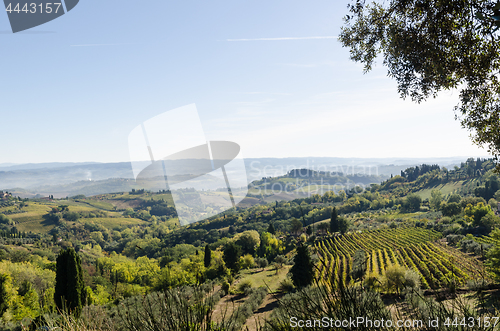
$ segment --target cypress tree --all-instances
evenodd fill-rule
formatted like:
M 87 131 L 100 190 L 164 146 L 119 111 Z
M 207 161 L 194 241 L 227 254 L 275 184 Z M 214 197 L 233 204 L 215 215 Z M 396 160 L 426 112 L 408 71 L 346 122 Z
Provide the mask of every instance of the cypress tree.
M 309 285 L 313 283 L 314 277 L 314 265 L 312 261 L 308 250 L 306 246 L 300 245 L 302 246 L 297 247 L 297 253 L 294 258 L 294 264 L 290 270 L 292 280 L 294 284 L 297 288 L 301 288 Z
M 267 231 L 268 232 L 274 235 L 275 233 L 275 229 L 272 223 L 270 223 L 268 228 Z
M 205 268 L 208 268 L 210 266 L 211 262 L 211 251 L 208 245 L 205 246 L 204 264 Z
M 81 312 L 85 298 L 83 277 L 80 258 L 73 248 L 68 248 L 68 249 L 60 251 L 56 261 L 56 283 L 55 287 L 54 300 L 58 309 L 67 311 L 79 316 Z
M 223 253 L 223 259 L 227 267 L 233 271 L 234 272 L 238 272 L 239 268 L 239 263 L 238 265 L 240 254 L 241 256 L 241 247 L 233 242 L 229 242 L 225 247 Z
M 330 228 L 330 232 L 333 233 L 339 232 L 339 223 L 338 216 L 337 212 L 336 207 L 333 207 L 331 214 Z

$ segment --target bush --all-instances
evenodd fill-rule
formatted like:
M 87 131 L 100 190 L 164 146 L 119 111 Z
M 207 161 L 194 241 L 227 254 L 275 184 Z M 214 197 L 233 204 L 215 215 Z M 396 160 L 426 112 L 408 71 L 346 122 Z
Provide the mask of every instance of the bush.
M 254 259 L 250 254 L 243 255 L 240 259 L 239 263 L 240 269 L 248 269 L 253 268 L 255 264 L 255 260 Z
M 268 265 L 269 264 L 267 259 L 265 258 L 257 258 L 256 260 L 255 258 L 255 263 L 258 267 L 263 268 L 267 267 Z
M 293 282 L 289 279 L 287 278 L 281 282 L 278 288 L 278 291 L 285 293 L 289 293 L 293 291 L 294 287 Z
M 252 284 L 250 280 L 246 280 L 240 282 L 237 287 L 237 292 L 241 294 L 248 295 L 251 293 L 252 288 Z
M 228 281 L 224 280 L 221 285 L 221 290 L 223 291 L 224 295 L 230 294 L 229 293 L 230 285 Z
M 446 240 L 450 246 L 452 245 L 454 246 L 464 238 L 464 236 L 463 235 L 459 235 L 451 234 L 446 236 Z
M 397 265 L 393 265 L 388 267 L 385 272 L 383 284 L 387 291 L 390 292 L 394 291 L 399 294 L 401 290 L 405 287 L 405 281 L 406 281 L 405 277 L 406 269 L 403 267 Z
M 404 285 L 406 288 L 410 288 L 414 290 L 420 288 L 420 277 L 418 273 L 416 271 L 412 270 L 408 270 L 405 272 L 404 279 Z

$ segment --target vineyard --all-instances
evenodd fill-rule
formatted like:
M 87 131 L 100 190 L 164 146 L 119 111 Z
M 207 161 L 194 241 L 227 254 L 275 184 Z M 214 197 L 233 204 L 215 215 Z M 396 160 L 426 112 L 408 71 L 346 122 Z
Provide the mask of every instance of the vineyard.
M 351 274 L 354 253 L 358 250 L 364 250 L 367 256 L 367 265 L 365 277 L 379 276 L 384 275 L 386 268 L 393 265 L 397 265 L 416 271 L 420 277 L 422 289 L 435 289 L 447 286 L 452 282 L 462 286 L 467 280 L 481 278 L 484 273 L 484 268 L 479 261 L 456 249 L 437 242 L 442 235 L 438 232 L 421 228 L 408 228 L 387 229 L 364 232 L 326 238 L 317 242 L 315 247 L 321 261 L 317 270 L 317 276 L 321 279 L 333 276 L 332 282 L 336 286 L 352 283 Z

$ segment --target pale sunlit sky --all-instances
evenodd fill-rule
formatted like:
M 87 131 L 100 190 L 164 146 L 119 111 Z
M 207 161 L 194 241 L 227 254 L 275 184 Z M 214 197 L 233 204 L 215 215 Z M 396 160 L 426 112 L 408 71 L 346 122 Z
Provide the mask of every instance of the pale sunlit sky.
M 247 1 L 153 0 L 147 1 L 99 0 L 82 0 L 72 11 L 53 21 L 24 32 L 11 34 L 7 13 L 0 13 L 0 40 L 2 52 L 0 67 L 0 124 L 3 140 L 0 146 L 0 163 L 79 162 L 87 161 L 106 162 L 129 161 L 128 134 L 139 124 L 168 110 L 195 103 L 208 140 L 229 140 L 240 144 L 244 157 L 296 157 L 319 156 L 344 157 L 406 157 L 487 156 L 486 152 L 471 143 L 469 135 L 454 118 L 453 107 L 457 102 L 458 91 L 443 93 L 437 98 L 418 105 L 399 98 L 395 82 L 388 77 L 380 61 L 374 71 L 363 75 L 362 66 L 349 60 L 348 50 L 342 48 L 337 39 L 348 1 L 273 1 L 257 0 Z

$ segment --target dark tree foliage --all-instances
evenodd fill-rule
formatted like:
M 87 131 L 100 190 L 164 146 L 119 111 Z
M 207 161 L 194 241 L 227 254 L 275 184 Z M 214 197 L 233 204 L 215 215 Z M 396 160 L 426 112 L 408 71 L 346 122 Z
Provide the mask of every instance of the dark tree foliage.
M 211 262 L 211 251 L 209 245 L 206 245 L 205 248 L 204 260 L 204 264 L 205 268 L 208 268 L 210 266 Z
M 367 257 L 365 251 L 361 250 L 357 250 L 354 255 L 353 257 L 352 276 L 353 279 L 356 280 L 362 279 L 366 272 L 367 266 Z
M 331 214 L 330 227 L 330 232 L 333 233 L 339 232 L 339 224 L 338 215 L 336 207 L 333 207 Z
M 9 284 L 7 284 L 11 282 L 10 276 L 7 274 L 0 274 L 0 317 L 9 307 L 9 301 L 10 297 L 8 288 Z
M 484 186 L 477 187 L 474 192 L 476 196 L 484 198 L 487 201 L 491 199 L 494 195 L 500 188 L 500 184 L 497 177 L 496 176 L 492 176 L 491 178 L 486 181 Z
M 241 253 L 241 247 L 236 244 L 233 242 L 229 242 L 225 247 L 223 253 L 223 259 L 227 267 L 233 271 L 233 272 L 237 272 L 239 270 L 239 266 L 238 264 Z
M 292 280 L 294 284 L 297 288 L 301 288 L 309 285 L 313 283 L 314 277 L 314 265 L 312 261 L 307 246 L 298 246 L 297 249 L 297 253 L 294 258 L 294 264 L 290 270 Z
M 463 127 L 471 131 L 473 141 L 480 145 L 487 145 L 491 154 L 495 156 L 499 171 L 500 141 L 500 82 L 497 75 L 500 69 L 500 34 L 495 32 L 500 23 L 497 19 L 500 13 L 500 4 L 494 0 L 402 0 L 376 1 L 368 3 L 364 0 L 353 0 L 348 7 L 350 13 L 344 17 L 345 24 L 338 38 L 344 47 L 349 47 L 352 60 L 363 63 L 365 72 L 371 70 L 377 56 L 382 53 L 384 65 L 388 68 L 388 75 L 398 82 L 398 91 L 403 98 L 409 97 L 416 102 L 421 102 L 443 90 L 460 89 L 459 102 L 455 109 L 455 117 L 460 120 Z
M 73 248 L 68 248 L 68 249 L 60 251 L 56 261 L 56 280 L 54 300 L 59 310 L 66 310 L 71 312 L 78 316 L 81 312 L 84 302 L 84 289 L 83 276 L 80 258 Z
M 268 228 L 267 231 L 268 232 L 274 235 L 275 233 L 275 229 L 272 223 L 270 223 Z
M 341 234 L 345 234 L 348 230 L 350 226 L 350 224 L 348 220 L 344 217 L 339 217 L 339 231 Z

